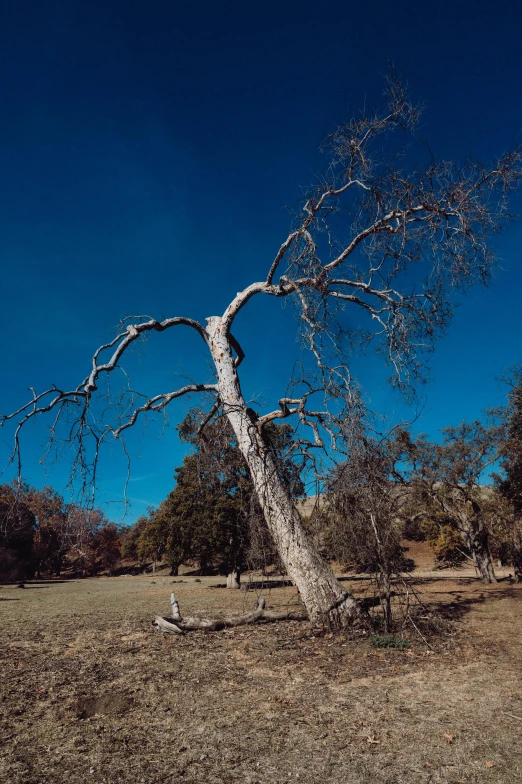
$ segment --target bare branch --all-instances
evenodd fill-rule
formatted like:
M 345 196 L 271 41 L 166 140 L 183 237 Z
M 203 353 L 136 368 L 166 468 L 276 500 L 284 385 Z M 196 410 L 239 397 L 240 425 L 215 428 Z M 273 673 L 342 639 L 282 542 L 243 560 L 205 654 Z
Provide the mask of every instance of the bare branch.
M 216 392 L 216 384 L 189 384 L 175 391 L 146 399 L 142 405 L 132 408 L 125 422 L 120 421 L 117 426 L 103 423 L 104 413 L 97 420 L 91 407 L 91 395 L 96 390 L 99 376 L 104 373 L 109 374 L 116 368 L 125 350 L 144 333 L 152 330 L 160 332 L 178 325 L 189 326 L 194 329 L 207 341 L 206 332 L 198 322 L 184 317 L 177 317 L 160 321 L 152 319 L 127 325 L 124 332 L 120 332 L 115 338 L 99 347 L 93 355 L 91 372 L 75 389 L 67 391 L 61 390 L 54 385 L 38 395 L 31 387 L 32 399 L 14 412 L 0 417 L 0 426 L 20 416 L 14 434 L 13 448 L 7 466 L 16 461 L 17 477 L 21 478 L 22 464 L 21 443 L 20 438 L 22 430 L 29 420 L 55 409 L 56 413 L 50 432 L 49 443 L 41 462 L 45 461 L 56 443 L 58 423 L 66 424 L 64 414 L 70 406 L 76 407 L 76 415 L 62 444 L 76 444 L 74 459 L 72 463 L 69 484 L 72 490 L 79 478 L 82 498 L 86 495 L 90 498 L 90 503 L 94 503 L 97 467 L 101 445 L 110 433 L 121 441 L 122 432 L 136 423 L 140 414 L 149 411 L 157 412 L 164 410 L 171 401 L 191 392 Z M 120 395 L 120 406 L 125 409 L 135 399 L 136 394 L 127 384 L 127 391 Z M 117 346 L 108 362 L 100 363 L 100 358 L 105 351 Z M 128 460 L 128 454 L 124 446 L 124 452 Z M 88 449 L 88 439 L 92 443 Z
M 114 340 L 98 349 L 93 356 L 93 366 L 90 374 L 81 385 L 87 394 L 97 389 L 96 382 L 100 374 L 104 372 L 110 373 L 116 367 L 119 360 L 129 345 L 139 338 L 143 333 L 153 330 L 161 332 L 172 327 L 181 325 L 188 326 L 196 330 L 207 343 L 207 337 L 205 329 L 195 320 L 183 317 L 174 317 L 160 322 L 153 319 L 146 322 L 127 325 L 125 333 L 120 334 Z M 114 345 L 119 341 L 117 348 L 108 362 L 101 365 L 96 364 L 101 351 Z
M 198 436 L 202 434 L 205 428 L 210 422 L 222 405 L 221 401 L 218 396 L 218 398 L 212 406 L 210 410 L 197 429 L 196 432 Z
M 176 634 L 194 630 L 203 629 L 207 631 L 219 631 L 225 628 L 229 628 L 267 620 L 308 620 L 307 614 L 291 611 L 275 611 L 266 609 L 266 602 L 264 598 L 259 598 L 256 608 L 246 615 L 219 619 L 210 619 L 195 617 L 183 618 L 180 613 L 179 605 L 173 593 L 171 593 L 171 604 L 173 613 L 171 618 L 156 617 L 153 623 L 159 631 Z
M 238 368 L 245 357 L 243 350 L 238 341 L 229 333 L 229 340 L 230 344 L 237 354 L 235 362 L 235 367 Z
M 197 392 L 217 392 L 217 384 L 190 384 L 170 393 L 160 394 L 149 399 L 141 406 L 135 409 L 127 422 L 112 431 L 114 436 L 118 438 L 122 432 L 135 424 L 139 415 L 148 411 L 158 412 L 164 409 L 173 400 L 190 393 Z

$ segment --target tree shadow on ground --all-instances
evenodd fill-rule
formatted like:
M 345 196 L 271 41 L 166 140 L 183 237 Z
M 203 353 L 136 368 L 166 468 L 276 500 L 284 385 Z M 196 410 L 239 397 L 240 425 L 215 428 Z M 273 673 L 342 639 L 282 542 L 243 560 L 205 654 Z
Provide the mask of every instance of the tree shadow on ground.
M 50 588 L 54 587 L 54 584 L 70 582 L 68 581 L 50 581 L 43 584 L 26 583 L 22 586 L 25 590 Z M 21 586 L 16 586 L 19 587 Z
M 26 588 L 29 587 L 48 587 L 55 584 L 65 584 L 77 581 L 77 578 L 41 578 L 37 579 L 24 580 L 23 582 Z
M 420 577 L 413 575 L 414 584 L 420 585 L 431 584 L 439 582 L 447 584 L 448 580 L 466 585 L 483 584 L 478 576 L 457 576 L 440 574 L 439 575 Z
M 485 604 L 491 601 L 495 600 L 511 598 L 517 598 L 522 599 L 522 593 L 514 588 L 491 590 L 473 596 L 463 595 L 458 591 L 440 591 L 446 595 L 457 597 L 450 602 L 440 601 L 430 602 L 428 609 L 447 620 L 452 620 L 456 621 L 460 620 L 476 606 Z
M 263 590 L 288 587 L 294 586 L 293 585 L 292 581 L 288 579 L 283 578 L 279 579 L 265 579 L 246 581 L 241 583 L 241 590 L 245 591 L 254 590 Z M 227 588 L 226 583 L 220 583 L 208 586 L 208 589 Z

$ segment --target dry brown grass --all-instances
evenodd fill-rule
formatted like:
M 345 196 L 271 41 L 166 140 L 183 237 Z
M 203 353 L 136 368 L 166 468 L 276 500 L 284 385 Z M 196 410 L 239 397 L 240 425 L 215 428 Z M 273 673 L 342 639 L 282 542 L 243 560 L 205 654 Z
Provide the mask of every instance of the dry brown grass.
M 306 623 L 288 622 L 167 638 L 154 631 L 150 621 L 156 613 L 168 613 L 172 578 L 157 576 L 107 578 L 0 589 L 1 666 L 2 670 L 0 779 L 16 784 L 196 782 L 258 784 L 286 782 L 349 784 L 356 782 L 446 784 L 481 782 L 503 784 L 522 781 L 521 587 L 502 582 L 497 586 L 482 586 L 469 571 L 448 574 L 423 571 L 415 578 L 427 601 L 460 617 L 452 635 L 439 638 L 430 654 L 419 640 L 409 651 L 373 649 L 368 642 L 314 634 Z M 175 586 L 182 611 L 205 614 L 240 611 L 255 604 L 254 594 L 212 588 L 220 579 L 187 577 Z M 268 605 L 279 606 L 296 600 L 291 587 L 268 591 Z M 360 593 L 365 581 L 352 584 Z

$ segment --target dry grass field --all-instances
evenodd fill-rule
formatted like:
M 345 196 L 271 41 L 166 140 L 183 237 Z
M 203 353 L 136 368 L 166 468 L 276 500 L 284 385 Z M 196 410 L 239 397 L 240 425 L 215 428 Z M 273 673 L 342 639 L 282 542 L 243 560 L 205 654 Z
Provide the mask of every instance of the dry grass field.
M 35 582 L 22 590 L 10 585 L 0 588 L 1 679 L 0 780 L 14 784 L 108 784 L 186 782 L 278 784 L 284 782 L 347 784 L 363 782 L 398 784 L 522 783 L 522 588 L 504 580 L 495 586 L 483 586 L 470 571 L 438 573 L 421 568 L 412 576 L 425 602 L 453 619 L 441 635 L 431 640 L 432 650 L 417 637 L 409 650 L 375 649 L 368 640 L 315 634 L 307 623 L 283 622 L 238 628 L 215 633 L 200 632 L 165 638 L 150 625 L 154 614 L 168 615 L 172 576 L 99 578 L 75 582 Z M 183 613 L 214 615 L 250 609 L 256 602 L 256 592 L 230 591 L 214 586 L 223 579 L 184 577 L 175 586 Z M 286 606 L 297 601 L 292 587 L 264 591 L 269 606 Z M 348 584 L 357 592 L 365 590 L 364 578 Z

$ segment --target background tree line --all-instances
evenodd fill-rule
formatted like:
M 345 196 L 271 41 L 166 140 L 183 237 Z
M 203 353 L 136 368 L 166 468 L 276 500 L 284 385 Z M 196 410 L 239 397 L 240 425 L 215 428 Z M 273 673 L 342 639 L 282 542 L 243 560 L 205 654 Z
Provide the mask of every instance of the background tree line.
M 384 586 L 388 586 L 392 575 L 407 568 L 401 544 L 402 539 L 426 540 L 432 545 L 437 564 L 442 567 L 459 565 L 467 560 L 473 562 L 482 580 L 487 583 L 496 581 L 493 562 L 512 566 L 514 579 L 522 582 L 522 368 L 517 367 L 504 379 L 509 385 L 505 406 L 488 411 L 483 421 L 466 422 L 442 429 L 442 438 L 439 442 L 430 441 L 423 435 L 413 438 L 406 428 L 399 428 L 384 436 L 363 434 L 355 443 L 347 460 L 335 468 L 331 475 L 323 509 L 316 515 L 315 528 L 322 531 L 325 555 L 329 558 L 362 570 L 379 572 Z
M 484 420 L 443 428 L 441 441 L 432 442 L 422 435 L 415 438 L 403 427 L 382 436 L 367 426 L 354 437 L 346 460 L 333 468 L 326 480 L 320 503 L 306 522 L 309 535 L 314 537 L 326 560 L 335 561 L 350 570 L 374 573 L 385 604 L 390 600 L 392 580 L 412 567 L 403 547 L 403 539 L 429 541 L 439 567 L 473 562 L 483 582 L 495 582 L 494 560 L 513 567 L 514 578 L 522 581 L 522 370 L 516 367 L 506 380 L 509 386 L 505 407 L 490 411 Z M 278 558 L 232 428 L 224 416 L 205 423 L 205 412 L 192 410 L 178 428 L 181 437 L 193 450 L 175 470 L 175 487 L 157 509 L 151 509 L 130 528 L 111 523 L 101 511 L 68 504 L 54 489 L 0 485 L 0 571 L 3 581 L 60 574 L 66 569 L 80 575 L 92 575 L 103 569 L 111 573 L 122 558 L 144 568 L 162 561 L 175 576 L 181 564 L 192 564 L 203 573 L 213 571 L 228 575 L 228 587 L 239 587 L 242 570 L 278 566 Z M 293 429 L 287 424 L 267 423 L 264 432 L 279 476 L 297 502 L 306 495 Z M 494 483 L 483 484 L 489 470 Z
M 221 416 L 202 428 L 204 413 L 194 409 L 183 421 L 178 429 L 181 438 L 192 446 L 193 452 L 184 459 L 182 466 L 175 469 L 176 484 L 173 490 L 157 509 L 140 518 L 124 538 L 122 556 L 143 562 L 165 560 L 175 576 L 181 564 L 194 563 L 203 574 L 211 569 L 228 575 L 228 587 L 239 587 L 241 573 L 245 568 L 258 569 L 278 561 L 277 555 L 263 516 L 246 463 L 239 450 L 236 437 L 227 419 Z M 293 431 L 290 425 L 269 423 L 265 428 L 265 437 L 279 476 L 295 500 L 305 495 L 299 462 L 293 459 Z
M 100 509 L 87 509 L 75 504 L 67 504 L 59 493 L 49 486 L 39 490 L 27 485 L 5 484 L 0 486 L 0 579 L 5 582 L 34 578 L 59 576 L 65 571 L 81 576 L 94 575 L 101 569 L 106 569 L 110 575 L 120 559 L 120 550 L 123 528 L 108 520 Z
M 392 577 L 410 569 L 413 564 L 405 555 L 403 539 L 428 541 L 433 548 L 436 565 L 441 568 L 473 561 L 482 580 L 495 581 L 493 561 L 512 565 L 515 579 L 522 579 L 521 561 L 522 459 L 522 374 L 517 369 L 511 374 L 506 406 L 488 413 L 484 420 L 443 428 L 441 441 L 432 442 L 422 435 L 415 438 L 403 427 L 383 436 L 372 435 L 372 428 L 362 428 L 353 441 L 346 460 L 335 467 L 326 479 L 319 504 L 306 522 L 309 535 L 314 537 L 326 560 L 336 561 L 348 569 L 376 573 L 384 593 L 389 592 Z M 140 518 L 124 537 L 122 555 L 142 563 L 164 560 L 176 575 L 181 563 L 192 563 L 204 573 L 210 569 L 229 575 L 229 587 L 237 587 L 243 568 L 265 568 L 278 560 L 254 493 L 249 474 L 227 420 L 220 417 L 201 430 L 204 414 L 194 410 L 179 427 L 181 437 L 193 446 L 193 451 L 176 470 L 176 486 L 158 509 Z M 294 433 L 290 426 L 270 424 L 265 427 L 280 473 L 296 501 L 305 495 L 299 462 L 293 458 Z M 486 485 L 488 471 L 494 480 Z

